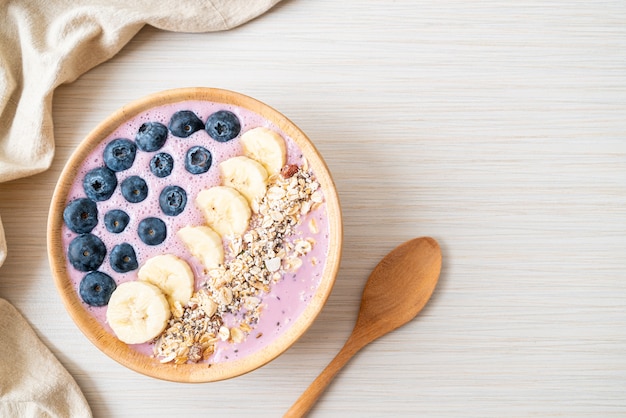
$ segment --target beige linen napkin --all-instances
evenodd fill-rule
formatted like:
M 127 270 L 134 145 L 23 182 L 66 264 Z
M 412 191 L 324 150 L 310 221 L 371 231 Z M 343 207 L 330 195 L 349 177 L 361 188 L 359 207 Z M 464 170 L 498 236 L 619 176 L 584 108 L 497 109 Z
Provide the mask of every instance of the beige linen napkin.
M 91 411 L 82 393 L 74 380 L 53 355 L 42 343 L 26 321 L 11 304 L 0 298 L 0 417 L 91 417 Z
M 90 69 L 112 57 L 146 24 L 168 31 L 203 32 L 226 30 L 240 25 L 267 11 L 281 0 L 132 0 L 4 0 L 0 9 L 0 183 L 38 173 L 50 167 L 54 152 L 52 101 L 55 88 L 64 83 L 71 82 Z M 90 416 L 89 408 L 72 378 L 41 342 L 25 320 L 7 301 L 0 300 L 0 416 L 57 417 Z M 7 246 L 0 217 L 0 267 L 6 256 Z

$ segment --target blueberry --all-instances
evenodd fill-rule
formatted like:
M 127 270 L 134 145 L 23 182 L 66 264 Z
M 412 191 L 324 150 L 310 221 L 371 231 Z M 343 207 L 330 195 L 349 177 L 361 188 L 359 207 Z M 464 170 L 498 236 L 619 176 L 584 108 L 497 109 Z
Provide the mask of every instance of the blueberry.
M 78 198 L 69 203 L 64 210 L 63 215 L 64 221 L 68 228 L 74 232 L 81 234 L 90 232 L 98 224 L 98 211 L 96 203 L 90 199 L 86 198 Z
M 149 217 L 144 219 L 139 223 L 138 230 L 138 234 L 140 238 L 145 244 L 153 246 L 161 244 L 165 239 L 167 234 L 166 227 L 165 223 L 161 219 L 153 217 Z
M 111 266 L 116 272 L 121 273 L 125 273 L 134 270 L 138 268 L 138 263 L 136 255 L 134 249 L 130 244 L 126 243 L 122 243 L 115 246 L 112 250 L 109 257 Z
M 113 292 L 116 288 L 116 282 L 108 275 L 99 271 L 93 271 L 84 276 L 79 285 L 79 293 L 84 302 L 91 306 L 99 307 L 107 305 Z
M 156 176 L 160 178 L 166 177 L 170 175 L 173 169 L 174 161 L 173 157 L 167 153 L 159 153 L 154 155 L 149 164 L 151 172 Z
M 122 181 L 121 186 L 121 192 L 123 196 L 128 202 L 133 203 L 137 203 L 145 200 L 148 194 L 148 188 L 147 184 L 144 179 L 138 176 L 131 176 Z
M 211 165 L 212 161 L 212 156 L 209 150 L 201 146 L 193 146 L 187 151 L 185 159 L 185 166 L 186 170 L 192 174 L 200 174 L 204 173 L 208 171 Z
M 237 116 L 232 112 L 225 110 L 220 110 L 210 115 L 207 121 L 205 128 L 210 137 L 219 142 L 226 142 L 236 137 L 240 133 L 241 125 Z
M 141 151 L 150 152 L 159 150 L 165 143 L 168 133 L 167 127 L 161 123 L 155 122 L 147 122 L 141 125 L 135 138 L 137 146 Z
M 113 171 L 117 172 L 129 169 L 132 166 L 135 159 L 137 146 L 130 140 L 122 138 L 119 138 L 109 142 L 105 148 L 103 156 L 105 165 Z
M 102 241 L 96 236 L 92 234 L 82 234 L 73 239 L 69 245 L 68 252 L 68 258 L 70 262 L 77 270 L 86 272 L 96 270 L 102 263 L 106 255 L 106 247 Z
M 175 136 L 185 138 L 204 128 L 204 123 L 200 120 L 196 114 L 191 111 L 183 110 L 175 113 L 170 120 L 169 127 L 170 132 Z
M 111 197 L 117 186 L 117 179 L 115 173 L 107 167 L 99 167 L 89 171 L 85 176 L 83 180 L 83 187 L 87 197 L 95 201 L 105 201 Z
M 159 198 L 159 203 L 162 210 L 165 215 L 176 216 L 183 212 L 187 202 L 187 196 L 185 190 L 178 186 L 167 186 L 162 191 Z
M 104 223 L 107 230 L 112 233 L 121 233 L 125 229 L 129 222 L 130 218 L 128 214 L 122 210 L 114 209 L 107 212 L 104 216 Z

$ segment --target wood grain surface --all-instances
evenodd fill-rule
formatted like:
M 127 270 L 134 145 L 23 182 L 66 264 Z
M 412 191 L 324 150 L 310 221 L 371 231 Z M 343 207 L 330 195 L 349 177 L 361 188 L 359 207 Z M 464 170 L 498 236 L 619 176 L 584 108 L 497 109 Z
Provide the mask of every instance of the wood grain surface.
M 203 34 L 169 33 L 146 27 L 116 57 L 57 90 L 53 102 L 57 152 L 50 171 L 0 185 L 0 210 L 8 244 L 8 258 L 0 270 L 0 296 L 13 303 L 80 384 L 96 417 L 185 416 L 280 417 L 344 344 L 356 320 L 361 292 L 371 270 L 388 251 L 409 238 L 427 235 L 436 238 L 444 252 L 441 278 L 429 304 L 414 321 L 364 348 L 340 373 L 310 413 L 315 417 L 481 417 L 524 416 L 611 417 L 626 416 L 626 4 L 621 1 L 498 1 L 285 1 L 265 15 L 233 31 Z M 93 346 L 70 319 L 55 289 L 46 254 L 46 219 L 55 182 L 73 150 L 98 123 L 124 104 L 159 90 L 203 85 L 238 91 L 271 105 L 292 120 L 311 138 L 333 172 L 344 214 L 343 260 L 332 296 L 311 329 L 282 356 L 255 372 L 227 381 L 195 385 L 166 382 L 146 377 L 117 364 Z

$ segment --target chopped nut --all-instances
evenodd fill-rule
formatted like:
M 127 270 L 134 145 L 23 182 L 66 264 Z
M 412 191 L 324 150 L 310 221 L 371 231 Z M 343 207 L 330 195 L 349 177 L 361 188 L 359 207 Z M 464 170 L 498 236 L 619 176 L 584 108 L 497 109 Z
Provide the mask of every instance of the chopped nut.
M 207 316 L 211 317 L 212 316 L 216 313 L 217 309 L 217 305 L 210 297 L 206 292 L 203 291 L 199 294 L 201 295 L 200 302 L 200 306 Z
M 245 334 L 240 328 L 234 327 L 230 329 L 230 334 L 231 338 L 234 343 L 241 343 L 245 338 Z
M 281 170 L 281 175 L 286 179 L 290 178 L 298 172 L 298 166 L 293 164 L 289 165 L 285 165 Z
M 304 255 L 311 251 L 312 247 L 311 243 L 309 241 L 305 240 L 297 240 L 295 243 L 295 252 L 301 255 Z
M 162 363 L 167 363 L 172 361 L 176 358 L 176 354 L 175 353 L 171 353 L 166 357 L 164 357 L 159 360 L 161 364 Z
M 215 349 L 215 345 L 211 345 L 204 349 L 204 350 L 202 354 L 202 359 L 205 360 L 209 359 L 212 354 L 214 353 Z
M 219 328 L 218 334 L 219 338 L 223 341 L 227 341 L 230 337 L 230 331 L 228 328 L 228 327 L 223 326 Z
M 296 257 L 292 257 L 287 260 L 286 265 L 286 269 L 290 271 L 295 271 L 300 268 L 302 264 L 302 260 Z
M 181 318 L 183 314 L 184 311 L 180 301 L 175 301 L 173 305 L 172 307 L 171 305 L 171 310 L 173 317 L 177 318 Z
M 275 272 L 279 270 L 281 266 L 281 259 L 277 257 L 273 257 L 273 258 L 266 260 L 265 261 L 265 265 L 268 271 L 271 272 Z
M 272 211 L 270 212 L 270 216 L 274 222 L 281 222 L 284 220 L 284 216 L 281 212 L 277 211 Z
M 255 309 L 259 304 L 260 303 L 260 299 L 256 297 L 252 296 L 251 296 L 244 298 L 244 305 L 243 305 L 246 309 L 251 310 Z
M 311 196 L 311 200 L 312 202 L 319 203 L 323 202 L 323 196 L 321 190 L 317 189 Z
M 230 288 L 226 287 L 222 287 L 219 291 L 218 296 L 218 300 L 220 304 L 224 305 L 228 305 L 232 302 L 233 296 L 232 290 Z
M 277 186 L 273 186 L 268 189 L 267 194 L 268 198 L 272 200 L 276 200 L 284 198 L 286 195 L 286 190 L 282 188 Z
M 312 207 L 312 203 L 310 201 L 307 201 L 303 202 L 300 208 L 300 213 L 301 215 L 305 215 L 311 211 Z
M 188 361 L 195 363 L 201 360 L 203 351 L 201 346 L 199 344 L 195 344 L 190 347 L 188 355 Z

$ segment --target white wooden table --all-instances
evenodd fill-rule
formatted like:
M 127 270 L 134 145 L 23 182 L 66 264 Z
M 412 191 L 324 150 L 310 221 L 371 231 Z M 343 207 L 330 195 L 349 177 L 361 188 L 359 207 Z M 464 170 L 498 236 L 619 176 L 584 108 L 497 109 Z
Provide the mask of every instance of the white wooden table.
M 257 20 L 227 33 L 177 34 L 145 28 L 119 55 L 57 91 L 53 99 L 57 151 L 52 168 L 43 174 L 0 185 L 0 210 L 9 246 L 8 260 L 0 270 L 0 296 L 12 302 L 34 327 L 37 333 L 77 380 L 97 417 L 184 416 L 279 417 L 339 350 L 353 327 L 365 279 L 378 260 L 392 247 L 414 236 L 431 235 L 442 244 L 444 262 L 440 283 L 429 305 L 416 320 L 364 349 L 340 374 L 311 413 L 312 417 L 379 416 L 475 417 L 532 416 L 603 417 L 626 416 L 626 3 L 619 1 L 594 2 L 548 1 L 296 1 L 286 1 Z M 144 377 L 122 367 L 91 345 L 66 314 L 51 279 L 45 248 L 47 210 L 56 179 L 73 149 L 97 123 L 125 103 L 157 91 L 183 86 L 211 86 L 239 91 L 268 103 L 297 123 L 314 141 L 333 171 L 344 209 L 345 243 L 341 270 L 330 300 L 311 330 L 284 355 L 263 368 L 240 378 L 212 384 L 177 384 Z

